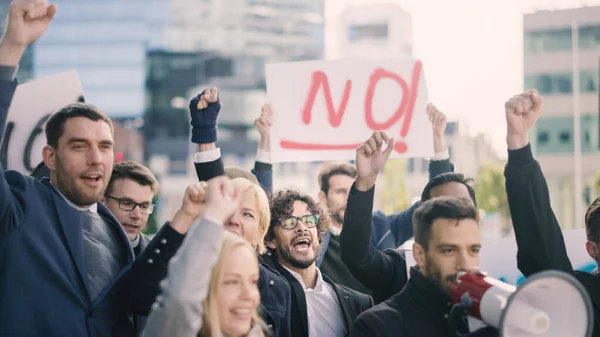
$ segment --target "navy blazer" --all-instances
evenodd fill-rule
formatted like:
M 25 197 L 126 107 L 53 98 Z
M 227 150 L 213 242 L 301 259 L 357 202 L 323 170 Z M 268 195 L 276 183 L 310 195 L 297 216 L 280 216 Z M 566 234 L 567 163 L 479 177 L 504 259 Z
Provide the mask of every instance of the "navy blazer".
M 0 337 L 5 336 L 78 336 L 109 337 L 114 331 L 118 316 L 125 312 L 148 312 L 159 290 L 158 283 L 166 274 L 168 260 L 173 256 L 184 237 L 175 235 L 173 229 L 165 228 L 158 240 L 152 243 L 154 249 L 133 264 L 134 254 L 126 234 L 116 219 L 103 204 L 98 203 L 98 211 L 119 234 L 118 246 L 126 252 L 126 263 L 116 278 L 93 300 L 89 297 L 84 250 L 82 216 L 80 212 L 68 204 L 47 179 L 41 181 L 14 171 L 6 171 L 0 163 Z M 16 81 L 0 80 L 0 139 L 2 139 L 6 124 L 8 111 L 16 86 Z

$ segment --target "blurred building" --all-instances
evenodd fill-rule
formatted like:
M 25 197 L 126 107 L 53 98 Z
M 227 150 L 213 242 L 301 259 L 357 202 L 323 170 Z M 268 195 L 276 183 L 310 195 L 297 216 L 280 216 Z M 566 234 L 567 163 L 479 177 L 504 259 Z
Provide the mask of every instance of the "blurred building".
M 583 214 L 574 214 L 574 197 L 583 198 L 585 208 L 594 199 L 593 184 L 600 167 L 598 103 L 598 66 L 600 58 L 600 7 L 584 7 L 574 9 L 536 12 L 524 15 L 524 88 L 536 88 L 544 98 L 544 113 L 538 121 L 530 137 L 536 153 L 536 157 L 542 167 L 549 186 L 554 214 L 565 229 L 583 227 Z M 572 33 L 571 24 L 575 20 L 579 26 L 579 43 L 581 128 L 582 172 L 584 191 L 583 196 L 574 196 L 573 180 L 574 172 L 573 158 L 574 146 L 572 52 Z
M 228 53 L 240 53 L 263 56 L 268 62 L 298 59 L 322 59 L 324 51 L 324 0 L 170 0 L 169 26 L 167 38 L 170 46 L 177 50 L 215 50 Z
M 381 3 L 373 2 L 369 4 L 349 6 L 342 13 L 336 26 L 339 57 L 393 58 L 412 55 L 412 16 L 396 3 Z
M 454 164 L 455 172 L 459 172 L 476 180 L 479 168 L 483 165 L 488 164 L 500 164 L 501 160 L 493 148 L 490 140 L 483 134 L 479 134 L 475 136 L 471 136 L 466 128 L 461 130 L 459 122 L 448 122 L 445 133 L 451 162 Z M 424 158 L 411 158 L 407 160 L 406 184 L 410 198 L 420 198 L 423 189 L 429 179 L 429 160 Z
M 168 13 L 168 2 L 161 0 L 130 0 L 126 1 L 114 0 L 95 1 L 81 0 L 58 0 L 59 10 L 48 31 L 34 46 L 34 68 L 36 77 L 42 77 L 73 69 L 77 70 L 82 83 L 87 101 L 98 106 L 112 118 L 119 119 L 142 117 L 144 111 L 145 89 L 145 63 L 146 47 L 163 46 L 163 35 Z

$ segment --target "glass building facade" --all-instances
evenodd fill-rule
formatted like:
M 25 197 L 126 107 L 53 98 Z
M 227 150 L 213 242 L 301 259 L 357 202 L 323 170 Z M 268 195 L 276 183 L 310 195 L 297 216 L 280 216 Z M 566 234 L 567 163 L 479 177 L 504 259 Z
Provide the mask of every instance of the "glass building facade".
M 527 54 L 531 54 L 544 53 L 556 51 L 563 51 L 570 50 L 572 46 L 572 33 L 571 28 L 562 28 L 560 29 L 534 31 L 526 31 L 524 37 L 524 52 Z M 579 47 L 582 49 L 587 49 L 600 48 L 600 25 L 579 26 Z
M 89 0 L 58 0 L 59 11 L 45 36 L 36 43 L 33 63 L 36 77 L 49 76 L 60 72 L 76 69 L 80 77 L 87 101 L 98 106 L 113 118 L 141 117 L 144 113 L 146 48 L 154 46 L 162 46 L 162 38 L 168 12 L 168 1 L 160 0 L 130 0 L 126 1 L 112 0 L 93 1 Z

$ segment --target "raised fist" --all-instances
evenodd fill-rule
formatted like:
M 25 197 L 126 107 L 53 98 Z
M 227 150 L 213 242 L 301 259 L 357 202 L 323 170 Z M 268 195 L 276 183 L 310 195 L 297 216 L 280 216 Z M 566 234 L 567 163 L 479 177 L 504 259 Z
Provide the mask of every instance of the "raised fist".
M 362 186 L 356 186 L 361 190 L 369 189 L 373 185 L 375 184 L 377 177 L 385 165 L 394 147 L 394 138 L 388 137 L 386 133 L 381 131 L 375 131 L 369 139 L 356 150 L 357 184 Z M 383 147 L 384 143 L 386 145 L 385 150 Z
M 528 134 L 530 130 L 541 114 L 542 106 L 542 98 L 537 91 L 533 89 L 519 95 L 514 96 L 505 103 L 505 109 L 507 125 L 507 142 L 509 149 L 513 150 L 524 147 L 529 143 Z
M 190 100 L 189 109 L 191 118 L 192 132 L 192 142 L 199 144 L 215 143 L 217 140 L 217 121 L 221 106 L 219 98 L 219 93 L 218 89 L 213 87 L 214 88 L 207 89 Z
M 255 125 L 260 134 L 262 139 L 268 139 L 270 135 L 270 130 L 273 123 L 272 119 L 273 117 L 272 107 L 268 103 L 263 105 L 261 110 L 261 114 L 254 122 Z
M 204 216 L 214 219 L 222 224 L 230 218 L 238 208 L 241 196 L 238 190 L 236 190 L 230 180 L 225 176 L 219 176 L 207 181 Z
M 6 29 L 2 38 L 2 43 L 9 46 L 23 49 L 40 38 L 45 33 L 56 13 L 57 9 L 56 4 L 48 5 L 47 0 L 14 0 L 10 6 Z
M 181 209 L 184 213 L 193 218 L 198 218 L 202 213 L 204 209 L 205 203 L 204 204 L 205 199 L 207 184 L 206 182 L 199 182 L 192 185 L 189 185 L 186 189 Z

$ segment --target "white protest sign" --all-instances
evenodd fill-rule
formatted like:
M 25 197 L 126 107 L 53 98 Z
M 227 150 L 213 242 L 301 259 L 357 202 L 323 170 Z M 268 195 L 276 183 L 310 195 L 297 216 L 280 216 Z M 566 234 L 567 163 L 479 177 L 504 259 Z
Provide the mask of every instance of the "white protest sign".
M 517 246 L 514 237 L 482 242 L 482 248 L 480 252 L 480 270 L 487 273 L 490 276 L 513 285 L 518 285 L 525 280 L 524 275 L 517 269 Z M 563 231 L 568 256 L 574 269 L 586 271 L 590 272 L 596 268 L 596 264 L 594 260 L 590 258 L 585 248 L 586 238 L 585 229 Z M 407 271 L 416 264 L 411 251 L 406 250 Z M 530 244 L 535 245 L 535 243 Z
M 370 137 L 373 131 L 384 131 L 396 140 L 396 145 L 391 157 L 428 157 L 433 155 L 432 129 L 426 113 L 428 94 L 422 62 L 409 58 L 396 59 L 350 59 L 331 61 L 312 61 L 266 65 L 267 92 L 274 112 L 274 124 L 271 130 L 271 149 L 273 162 L 286 162 L 340 160 L 354 160 L 356 148 Z
M 6 169 L 19 171 L 24 174 L 29 174 L 42 160 L 42 150 L 46 143 L 43 127 L 46 120 L 50 114 L 57 111 L 68 104 L 83 100 L 83 90 L 77 72 L 74 70 L 19 85 L 16 90 L 8 114 L 8 119 L 5 134 L 3 138 L 0 153 L 0 159 Z

